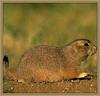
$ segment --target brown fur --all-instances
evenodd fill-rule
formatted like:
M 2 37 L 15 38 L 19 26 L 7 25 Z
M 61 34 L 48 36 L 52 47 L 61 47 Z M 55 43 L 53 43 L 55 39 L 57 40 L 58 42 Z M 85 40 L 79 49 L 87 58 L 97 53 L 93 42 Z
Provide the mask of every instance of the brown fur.
M 96 48 L 89 40 L 85 39 L 80 39 L 72 42 L 65 46 L 61 47 L 55 47 L 43 45 L 39 46 L 33 48 L 28 50 L 22 57 L 20 62 L 19 67 L 16 73 L 17 79 L 20 80 L 27 82 L 36 81 L 34 82 L 49 81 L 56 81 L 64 79 L 62 78 L 67 79 L 74 78 L 78 78 L 79 74 L 83 72 L 80 68 L 82 60 L 83 61 L 87 59 L 88 55 L 94 54 L 96 52 Z M 89 46 L 87 45 L 85 45 L 85 43 L 89 44 Z

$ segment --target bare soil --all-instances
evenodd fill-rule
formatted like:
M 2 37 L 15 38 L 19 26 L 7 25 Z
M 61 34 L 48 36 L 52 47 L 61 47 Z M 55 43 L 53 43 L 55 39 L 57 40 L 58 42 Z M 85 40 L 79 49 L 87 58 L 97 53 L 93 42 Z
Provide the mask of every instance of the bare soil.
M 80 79 L 64 80 L 56 82 L 50 82 L 52 83 L 48 82 L 42 82 L 38 83 L 34 82 L 30 83 L 19 83 L 15 81 L 8 80 L 4 81 L 3 88 L 3 92 L 6 93 L 59 93 L 57 92 L 62 93 L 75 93 L 73 92 L 78 93 L 78 92 L 81 93 L 96 93 L 97 91 L 97 82 L 96 78 L 82 78 L 84 79 Z

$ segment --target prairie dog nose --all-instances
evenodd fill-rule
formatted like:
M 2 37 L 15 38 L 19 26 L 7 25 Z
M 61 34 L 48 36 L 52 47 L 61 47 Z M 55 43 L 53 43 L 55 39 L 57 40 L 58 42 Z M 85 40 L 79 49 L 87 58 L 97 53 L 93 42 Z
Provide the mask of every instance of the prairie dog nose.
M 97 50 L 97 48 L 94 44 L 93 47 L 91 49 L 91 53 L 90 54 L 91 56 L 95 54 Z

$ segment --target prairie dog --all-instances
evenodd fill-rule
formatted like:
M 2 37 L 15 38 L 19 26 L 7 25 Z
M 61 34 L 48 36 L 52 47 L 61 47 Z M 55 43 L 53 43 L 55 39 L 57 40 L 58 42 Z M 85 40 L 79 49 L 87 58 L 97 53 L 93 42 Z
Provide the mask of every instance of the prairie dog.
M 37 82 L 46 81 L 52 82 L 57 81 L 64 79 L 79 78 L 87 76 L 88 73 L 84 72 L 80 69 L 81 63 L 81 62 L 85 61 L 88 57 L 89 56 L 91 56 L 96 53 L 96 46 L 90 41 L 86 39 L 77 39 L 66 45 L 61 47 L 56 47 L 52 46 L 42 45 L 32 48 L 26 51 L 22 57 L 20 62 L 19 67 L 16 73 L 16 77 L 19 82 L 29 82 L 33 81 Z

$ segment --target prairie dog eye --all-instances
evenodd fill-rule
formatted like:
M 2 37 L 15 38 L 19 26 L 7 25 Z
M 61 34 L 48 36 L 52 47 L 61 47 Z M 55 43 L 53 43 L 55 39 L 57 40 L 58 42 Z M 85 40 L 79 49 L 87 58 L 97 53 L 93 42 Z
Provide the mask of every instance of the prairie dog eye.
M 85 43 L 84 46 L 89 46 L 89 44 L 87 43 Z

